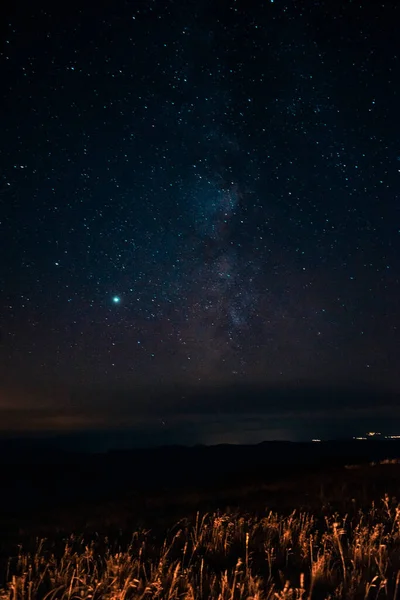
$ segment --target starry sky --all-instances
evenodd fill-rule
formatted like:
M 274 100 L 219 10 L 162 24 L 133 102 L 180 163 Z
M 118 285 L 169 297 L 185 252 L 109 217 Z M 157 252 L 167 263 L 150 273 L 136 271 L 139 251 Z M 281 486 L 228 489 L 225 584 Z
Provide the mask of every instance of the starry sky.
M 0 254 L 0 405 L 4 427 L 66 428 L 147 414 L 184 415 L 266 412 L 272 408 L 305 410 L 312 415 L 367 407 L 370 415 L 377 416 L 384 396 L 394 411 L 399 409 L 400 137 L 399 105 L 400 53 L 398 42 L 399 7 L 397 2 L 210 0 L 149 0 L 105 2 L 16 2 L 2 8 L 1 29 Z M 362 390 L 377 391 L 367 402 Z

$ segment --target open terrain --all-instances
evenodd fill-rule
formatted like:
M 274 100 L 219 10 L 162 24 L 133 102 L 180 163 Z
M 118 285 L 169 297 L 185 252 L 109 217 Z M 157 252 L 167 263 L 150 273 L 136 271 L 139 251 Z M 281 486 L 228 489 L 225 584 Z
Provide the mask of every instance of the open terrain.
M 19 442 L 2 444 L 1 544 L 0 548 L 2 596 L 16 599 L 37 598 L 322 598 L 400 598 L 400 510 L 398 506 L 400 474 L 400 444 L 394 441 L 332 442 L 313 444 L 266 443 L 256 446 L 238 447 L 226 446 L 125 451 L 96 455 L 62 452 L 50 446 Z

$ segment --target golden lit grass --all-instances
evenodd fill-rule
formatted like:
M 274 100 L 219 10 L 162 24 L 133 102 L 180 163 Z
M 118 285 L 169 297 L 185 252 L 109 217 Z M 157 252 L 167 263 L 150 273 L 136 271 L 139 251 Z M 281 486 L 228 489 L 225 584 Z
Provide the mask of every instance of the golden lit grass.
M 116 548 L 109 539 L 100 537 L 88 543 L 81 537 L 69 536 L 62 551 L 56 552 L 48 541 L 42 540 L 34 554 L 22 553 L 8 562 L 7 583 L 0 593 L 0 599 L 31 600 L 38 599 L 57 600 L 98 599 L 111 600 L 163 598 L 168 600 L 189 599 L 242 600 L 281 599 L 357 599 L 400 598 L 400 507 L 386 496 L 379 507 L 373 506 L 366 512 L 359 511 L 354 517 L 334 514 L 329 517 L 295 512 L 285 517 L 271 511 L 264 516 L 237 513 L 233 515 L 215 513 L 181 521 L 166 534 L 165 540 L 160 542 L 150 531 L 136 531 L 126 549 Z

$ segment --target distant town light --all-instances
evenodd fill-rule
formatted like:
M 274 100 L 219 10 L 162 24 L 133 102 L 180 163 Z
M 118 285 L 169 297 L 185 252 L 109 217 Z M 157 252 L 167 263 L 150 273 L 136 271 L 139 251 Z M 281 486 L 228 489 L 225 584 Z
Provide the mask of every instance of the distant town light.
M 314 438 L 310 441 L 315 442 L 321 442 L 321 439 L 315 438 Z

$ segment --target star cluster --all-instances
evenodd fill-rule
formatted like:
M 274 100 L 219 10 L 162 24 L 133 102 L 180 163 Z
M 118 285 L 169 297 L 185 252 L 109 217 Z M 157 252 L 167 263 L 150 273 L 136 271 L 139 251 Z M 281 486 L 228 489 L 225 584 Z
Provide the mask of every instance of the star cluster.
M 194 1 L 114 3 L 108 7 L 72 3 L 9 6 L 4 17 L 0 58 L 3 125 L 0 146 L 1 242 L 1 379 L 6 385 L 33 384 L 126 386 L 179 384 L 193 386 L 255 382 L 267 385 L 337 384 L 372 384 L 398 390 L 400 226 L 399 213 L 400 140 L 398 109 L 399 62 L 396 25 L 399 10 L 395 2 L 382 3 Z

